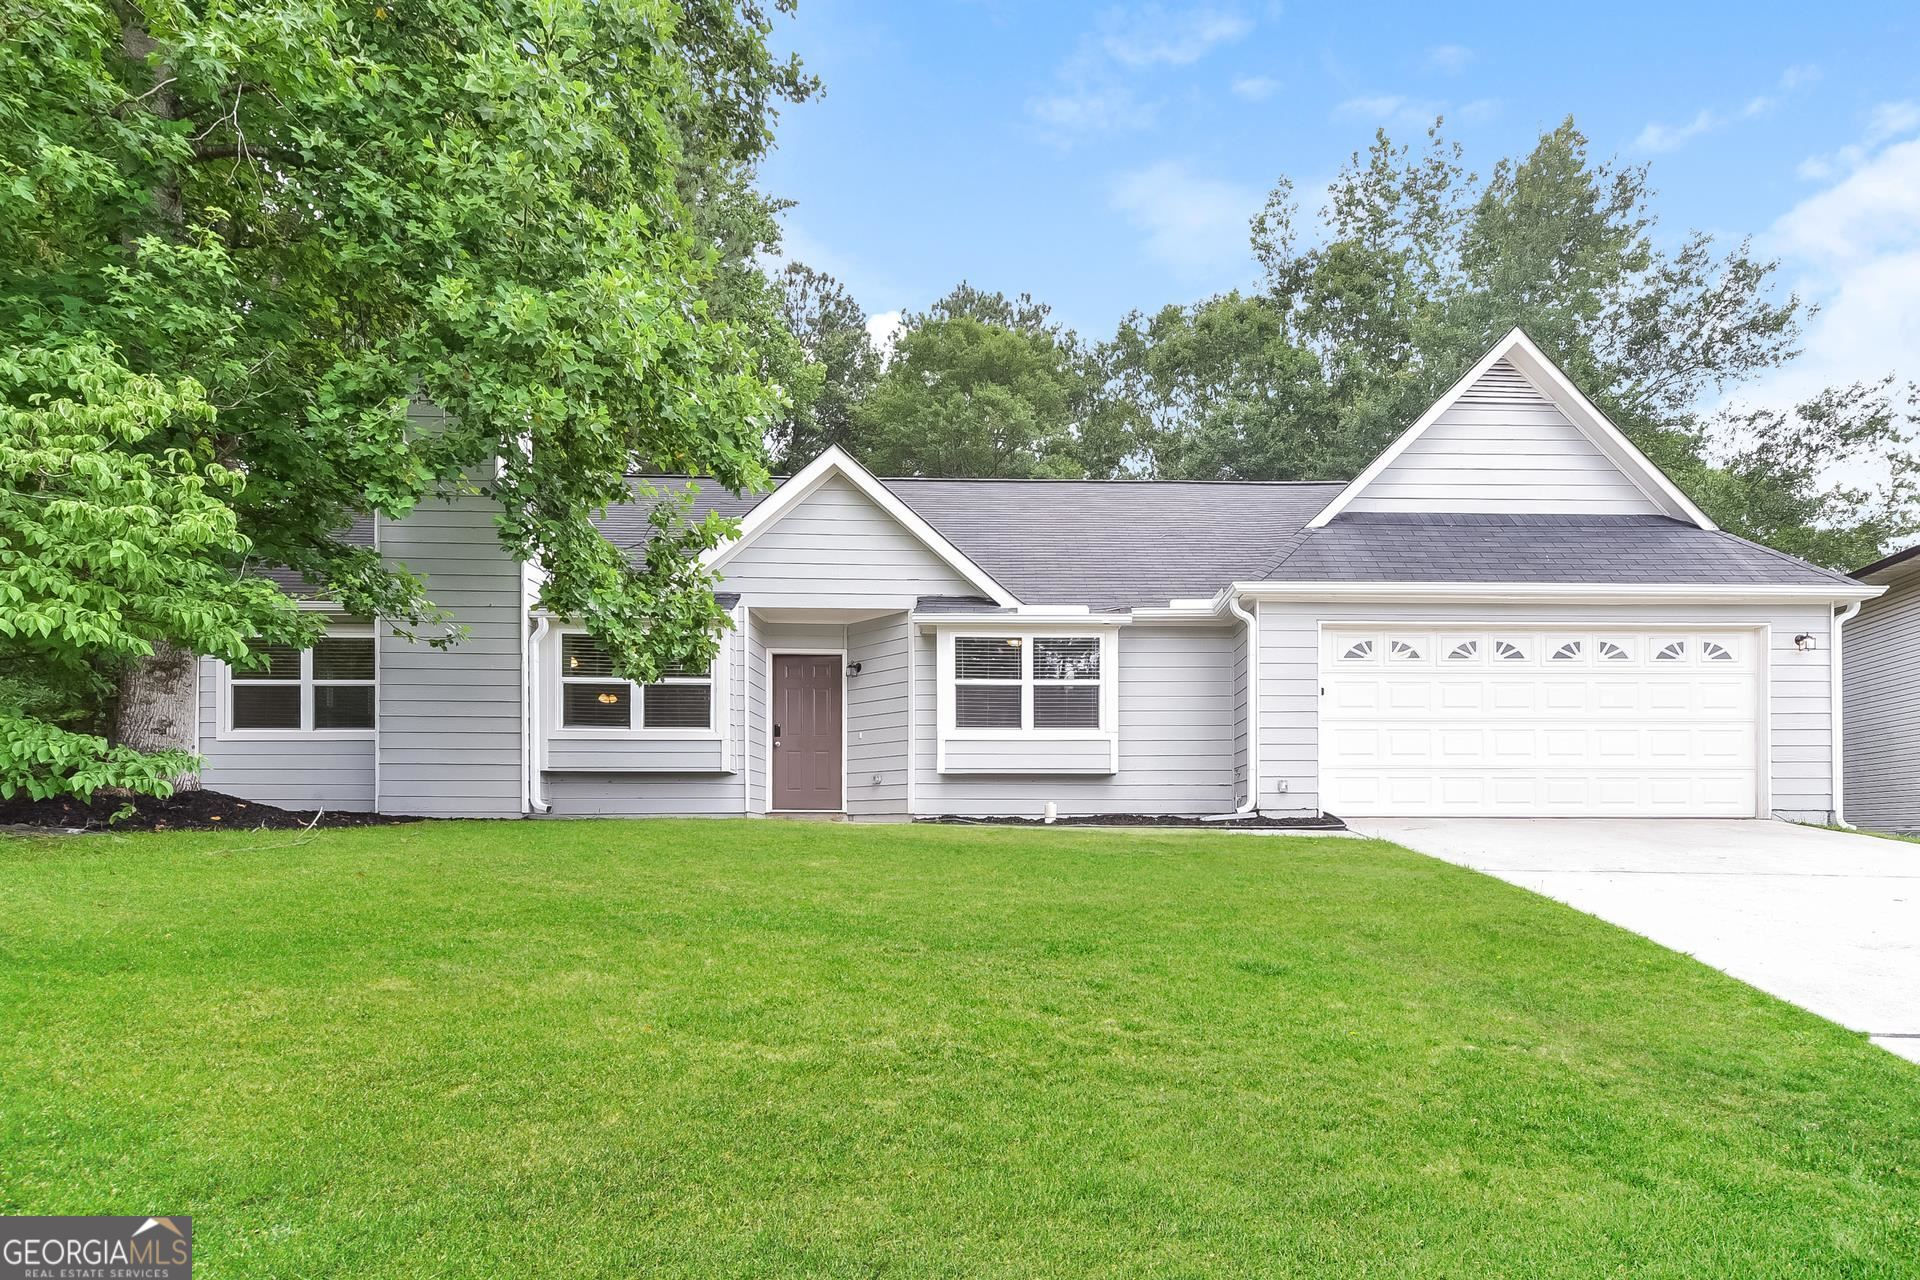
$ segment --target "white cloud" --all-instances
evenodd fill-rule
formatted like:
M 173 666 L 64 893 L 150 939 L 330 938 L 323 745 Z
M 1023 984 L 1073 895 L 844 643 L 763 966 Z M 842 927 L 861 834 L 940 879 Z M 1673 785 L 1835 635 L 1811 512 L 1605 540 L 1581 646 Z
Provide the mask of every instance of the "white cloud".
M 1074 135 L 1143 128 L 1151 124 L 1157 109 L 1155 104 L 1143 102 L 1124 84 L 1083 84 L 1055 94 L 1040 96 L 1028 101 L 1028 112 L 1052 140 L 1064 143 Z
M 865 324 L 866 331 L 883 358 L 891 358 L 892 350 L 904 323 L 902 310 L 897 309 L 868 315 Z
M 1692 139 L 1719 127 L 1722 122 L 1712 111 L 1703 108 L 1689 121 L 1680 125 L 1648 123 L 1632 144 L 1639 151 L 1666 152 L 1678 149 Z
M 1110 190 L 1110 205 L 1144 234 L 1144 252 L 1187 279 L 1212 285 L 1240 274 L 1250 274 L 1249 219 L 1262 206 L 1262 192 L 1229 181 L 1195 174 L 1186 163 L 1172 159 L 1121 175 Z
M 1470 48 L 1457 44 L 1442 44 L 1429 50 L 1426 56 L 1426 63 L 1429 68 L 1448 74 L 1457 74 L 1465 70 L 1474 60 L 1476 55 Z
M 1779 257 L 1796 290 L 1821 308 L 1805 332 L 1798 360 L 1735 397 L 1738 402 L 1786 408 L 1827 387 L 1895 374 L 1902 380 L 1920 378 L 1920 138 L 1908 138 L 1866 155 L 1849 173 L 1795 205 L 1760 238 L 1759 249 Z M 1895 118 L 1890 115 L 1878 121 L 1882 127 Z M 1908 129 L 1920 129 L 1919 118 Z
M 1829 266 L 1844 266 L 1872 257 L 1890 248 L 1920 247 L 1920 138 L 1894 143 L 1830 187 L 1803 200 L 1776 222 L 1770 236 L 1781 250 Z
M 1810 64 L 1798 64 L 1787 68 L 1782 74 L 1779 80 L 1779 86 L 1782 90 L 1790 92 L 1816 82 L 1823 76 L 1820 67 Z
M 1639 151 L 1658 153 L 1676 150 L 1695 138 L 1723 128 L 1737 121 L 1754 119 L 1771 111 L 1779 104 L 1778 97 L 1760 93 L 1749 98 L 1737 109 L 1722 110 L 1703 108 L 1687 121 L 1679 124 L 1649 122 L 1633 141 L 1632 146 Z M 1790 67 L 1777 79 L 1779 92 L 1789 93 L 1814 82 L 1820 76 L 1817 68 L 1802 65 Z
M 1094 31 L 1082 36 L 1074 52 L 1055 71 L 1056 88 L 1028 99 L 1026 111 L 1046 139 L 1064 147 L 1085 134 L 1136 130 L 1152 125 L 1159 104 L 1141 98 L 1131 80 L 1154 68 L 1186 66 L 1200 59 L 1216 46 L 1239 39 L 1252 29 L 1252 22 L 1234 11 L 1205 7 L 1169 9 L 1157 3 L 1109 11 L 1100 18 Z
M 1240 76 L 1233 79 L 1230 83 L 1231 92 L 1236 96 L 1248 101 L 1261 101 L 1270 97 L 1283 86 L 1279 80 L 1270 77 L 1256 76 Z
M 1138 69 L 1162 64 L 1179 66 L 1194 63 L 1217 45 L 1238 40 L 1252 30 L 1252 22 L 1235 12 L 1204 8 L 1169 10 L 1158 4 L 1150 4 L 1137 9 L 1112 11 L 1100 18 L 1098 44 L 1108 57 L 1121 66 Z
M 1864 134 L 1858 142 L 1841 147 L 1830 153 L 1806 157 L 1797 168 L 1798 175 L 1808 180 L 1825 181 L 1838 177 L 1856 168 L 1866 160 L 1874 148 L 1889 139 L 1920 129 L 1920 105 L 1909 100 L 1877 104 L 1869 113 Z
M 1335 116 L 1381 124 L 1397 124 L 1408 127 L 1425 128 L 1444 110 L 1444 104 L 1393 94 L 1376 94 L 1350 98 L 1338 104 L 1334 110 Z
M 1452 113 L 1455 119 L 1465 122 L 1480 122 L 1491 119 L 1499 110 L 1499 103 L 1496 99 L 1481 98 L 1464 103 Z

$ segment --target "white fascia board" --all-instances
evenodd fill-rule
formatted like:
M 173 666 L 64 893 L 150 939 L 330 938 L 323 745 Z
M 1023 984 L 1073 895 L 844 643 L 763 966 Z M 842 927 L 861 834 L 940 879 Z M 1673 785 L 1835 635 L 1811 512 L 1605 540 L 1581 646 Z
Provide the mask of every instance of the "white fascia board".
M 1501 358 L 1509 359 L 1543 391 L 1647 497 L 1668 514 L 1711 531 L 1718 527 L 1609 421 L 1522 330 L 1516 327 L 1500 340 L 1315 517 L 1307 524 L 1308 529 L 1324 527 L 1356 498 Z
M 1883 593 L 1883 587 L 1837 583 L 1808 585 L 1548 583 L 1456 582 L 1273 582 L 1235 582 L 1233 592 L 1241 598 L 1274 601 L 1351 601 L 1420 603 L 1601 602 L 1774 601 L 1778 600 L 1843 601 L 1867 599 Z
M 739 533 L 730 541 L 703 554 L 702 562 L 716 571 L 835 474 L 844 477 L 984 595 L 1005 607 L 1016 607 L 1020 601 L 891 492 L 880 481 L 838 446 L 831 446 L 741 519 Z
M 1094 614 L 1086 610 L 1029 608 L 1012 613 L 916 612 L 909 614 L 909 622 L 923 627 L 1007 631 L 1019 632 L 1039 627 L 1054 629 L 1069 628 L 1090 630 L 1111 629 L 1129 625 L 1131 618 L 1127 615 Z
M 1219 624 L 1222 619 L 1222 610 L 1215 607 L 1213 600 L 1176 602 L 1165 607 L 1136 607 L 1130 612 L 1134 622 Z

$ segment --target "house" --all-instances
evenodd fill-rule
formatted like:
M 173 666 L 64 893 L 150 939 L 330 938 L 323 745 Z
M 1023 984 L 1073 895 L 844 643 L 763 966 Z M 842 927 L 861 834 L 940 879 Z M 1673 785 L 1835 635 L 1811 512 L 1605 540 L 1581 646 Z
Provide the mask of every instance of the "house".
M 272 804 L 449 816 L 831 813 L 858 819 L 1076 814 L 1769 816 L 1828 821 L 1841 809 L 1837 756 L 1840 619 L 1880 590 L 1720 531 L 1517 330 L 1502 340 L 1351 484 L 881 480 L 832 450 L 762 497 L 706 492 L 701 506 L 741 517 L 739 536 L 711 556 L 733 624 L 712 670 L 675 674 L 642 689 L 616 678 L 581 628 L 535 611 L 533 574 L 499 548 L 486 502 L 454 499 L 362 533 L 420 573 L 471 638 L 440 651 L 341 617 L 323 643 L 249 676 L 203 664 L 201 741 L 206 785 Z M 644 544 L 646 509 L 610 510 L 603 526 L 618 545 Z
M 1848 821 L 1871 829 L 1894 832 L 1920 831 L 1920 689 L 1913 676 L 1920 667 L 1920 547 L 1910 547 L 1858 570 L 1853 577 L 1885 593 L 1865 602 L 1847 629 L 1848 648 L 1843 693 L 1844 755 Z

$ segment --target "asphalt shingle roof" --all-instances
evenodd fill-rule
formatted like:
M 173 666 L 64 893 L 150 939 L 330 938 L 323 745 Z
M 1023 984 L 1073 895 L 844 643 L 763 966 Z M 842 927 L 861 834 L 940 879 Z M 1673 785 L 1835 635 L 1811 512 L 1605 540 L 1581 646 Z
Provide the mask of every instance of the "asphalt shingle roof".
M 1320 529 L 1306 530 L 1287 554 L 1268 568 L 1263 577 L 1288 581 L 1564 582 L 1568 583 L 1797 585 L 1846 584 L 1847 577 L 1735 536 L 1656 515 L 1531 515 L 1415 513 L 1344 513 Z
M 1304 526 L 1344 487 L 1340 483 L 942 480 L 883 479 L 889 490 L 1022 601 L 1117 610 L 1210 596 L 1233 581 L 1523 582 L 1786 585 L 1847 584 L 1845 576 L 1726 533 L 1659 516 L 1344 513 L 1319 530 Z M 648 539 L 646 504 L 611 509 L 600 525 L 616 543 L 638 551 Z M 738 497 L 696 482 L 695 517 L 714 509 L 735 518 L 747 514 L 765 495 Z M 654 485 L 674 489 L 684 480 L 655 478 Z

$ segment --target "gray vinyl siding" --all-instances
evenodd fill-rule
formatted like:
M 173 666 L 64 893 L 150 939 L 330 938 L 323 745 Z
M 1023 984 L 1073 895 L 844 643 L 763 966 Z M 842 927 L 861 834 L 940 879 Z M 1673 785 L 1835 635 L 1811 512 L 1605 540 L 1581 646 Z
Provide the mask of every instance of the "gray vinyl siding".
M 1236 709 L 1233 631 L 1223 628 L 1135 626 L 1118 632 L 1120 770 L 1105 775 L 949 775 L 938 772 L 936 754 L 935 636 L 926 633 L 915 636 L 915 809 L 920 815 L 1037 816 L 1051 799 L 1063 814 L 1214 814 L 1234 808 L 1234 748 Z
M 202 786 L 252 802 L 296 810 L 371 811 L 374 807 L 374 740 L 308 738 L 219 740 L 218 697 L 221 664 L 210 658 L 200 660 L 198 697 L 199 751 L 203 759 Z
M 1830 669 L 1831 611 L 1824 605 L 1635 606 L 1630 610 L 1558 605 L 1392 605 L 1263 602 L 1259 606 L 1259 706 L 1260 804 L 1263 812 L 1300 815 L 1318 813 L 1319 622 L 1474 623 L 1492 620 L 1506 624 L 1589 625 L 1597 621 L 1624 629 L 1664 623 L 1730 626 L 1770 625 L 1766 699 L 1771 766 L 1771 811 L 1778 816 L 1805 821 L 1826 821 L 1831 813 L 1832 730 Z M 1799 652 L 1793 638 L 1802 632 L 1815 637 L 1812 651 Z
M 646 739 L 609 736 L 588 739 L 548 738 L 543 747 L 543 795 L 551 816 L 737 816 L 745 811 L 745 741 L 747 725 L 749 645 L 743 630 L 729 636 L 725 699 L 730 732 L 727 739 Z M 557 646 L 549 645 L 545 657 L 549 665 L 557 659 Z
M 1346 509 L 1359 512 L 1542 512 L 1566 514 L 1659 514 L 1659 508 L 1515 367 L 1503 359 L 1495 364 L 1369 484 Z
M 663 738 L 608 734 L 597 738 L 553 737 L 547 745 L 544 769 L 553 772 L 644 773 L 650 772 L 715 773 L 726 770 L 726 744 L 717 736 Z
M 907 749 L 910 627 L 905 612 L 849 625 L 846 630 L 849 663 L 860 664 L 859 674 L 847 677 L 847 810 L 854 817 L 904 817 L 907 813 Z
M 720 572 L 725 591 L 739 592 L 751 607 L 858 608 L 910 609 L 920 595 L 977 595 L 976 589 L 845 478 L 836 475 L 828 479 L 722 566 Z
M 1849 822 L 1872 829 L 1890 831 L 1920 830 L 1920 574 L 1895 583 L 1885 595 L 1868 601 L 1843 630 L 1844 814 Z
M 768 660 L 765 639 L 766 626 L 749 608 L 747 616 L 747 669 L 743 683 L 747 692 L 746 731 L 743 741 L 746 753 L 742 772 L 745 779 L 745 805 L 750 813 L 764 814 L 767 809 L 768 783 L 766 773 L 768 738 L 766 712 L 769 705 Z
M 1113 772 L 1113 748 L 1108 740 L 1053 739 L 1037 741 L 1024 739 L 1016 733 L 1003 738 L 991 739 L 953 739 L 947 745 L 943 775 L 1012 773 L 1027 774 L 1109 774 Z
M 427 592 L 468 634 L 445 650 L 382 633 L 379 640 L 379 751 L 378 806 L 382 812 L 440 817 L 518 817 L 522 815 L 522 657 L 526 622 L 520 565 L 500 547 L 493 521 L 497 505 L 477 495 L 425 502 L 404 520 L 379 522 L 383 555 L 426 577 Z

